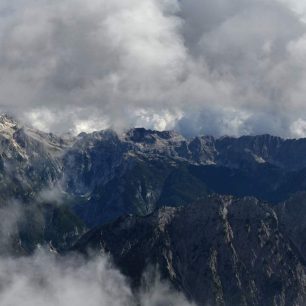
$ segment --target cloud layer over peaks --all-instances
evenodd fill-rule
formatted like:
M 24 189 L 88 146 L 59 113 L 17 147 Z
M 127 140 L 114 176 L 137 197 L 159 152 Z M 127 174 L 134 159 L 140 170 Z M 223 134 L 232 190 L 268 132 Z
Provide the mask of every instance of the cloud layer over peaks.
M 305 6 L 294 0 L 195 0 L 191 1 L 183 0 L 95 0 L 88 2 L 77 0 L 43 0 L 38 2 L 33 0 L 3 0 L 0 5 L 0 109 L 22 118 L 42 129 L 57 132 L 71 130 L 75 132 L 88 131 L 110 127 L 118 129 L 141 126 L 163 130 L 175 128 L 186 134 L 240 135 L 245 134 L 270 133 L 288 137 L 302 137 L 306 135 L 306 39 Z

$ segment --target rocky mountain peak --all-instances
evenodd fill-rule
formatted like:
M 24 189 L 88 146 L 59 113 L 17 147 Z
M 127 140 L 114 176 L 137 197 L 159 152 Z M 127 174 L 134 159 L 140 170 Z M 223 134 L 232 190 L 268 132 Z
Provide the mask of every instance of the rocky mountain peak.
M 124 139 L 132 141 L 136 143 L 154 144 L 160 141 L 171 141 L 184 140 L 184 137 L 174 131 L 159 131 L 142 128 L 134 128 L 125 133 L 124 133 L 123 137 Z
M 12 117 L 6 114 L 1 114 L 0 117 L 0 135 L 7 138 L 12 136 L 17 129 L 18 129 L 18 124 L 16 120 Z

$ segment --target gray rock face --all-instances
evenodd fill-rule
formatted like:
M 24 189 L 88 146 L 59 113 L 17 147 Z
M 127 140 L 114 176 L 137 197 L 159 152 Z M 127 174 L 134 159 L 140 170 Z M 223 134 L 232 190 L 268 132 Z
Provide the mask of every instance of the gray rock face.
M 43 133 L 39 131 L 21 126 L 13 119 L 7 116 L 0 116 L 0 195 L 1 200 L 17 197 L 23 200 L 30 197 L 33 193 L 38 192 L 43 188 L 55 184 L 61 176 L 62 168 L 61 155 L 68 144 L 60 138 L 50 134 Z
M 63 159 L 63 176 L 64 188 L 70 193 L 81 198 L 88 205 L 78 205 L 76 209 L 79 215 L 86 219 L 89 226 L 93 226 L 110 221 L 126 213 L 133 213 L 144 215 L 151 213 L 158 207 L 166 205 L 180 205 L 192 201 L 206 193 L 232 194 L 238 196 L 254 196 L 264 200 L 276 203 L 287 198 L 297 191 L 306 190 L 305 167 L 306 140 L 284 140 L 280 138 L 267 135 L 236 138 L 225 137 L 218 139 L 211 137 L 196 137 L 192 139 L 187 139 L 174 132 L 159 132 L 138 128 L 119 135 L 112 131 L 105 131 L 79 135 L 71 147 L 66 150 Z
M 291 139 L 286 140 L 269 135 L 261 135 L 259 136 L 245 136 L 238 138 L 224 137 L 216 140 L 216 146 L 218 153 L 219 151 L 218 162 L 231 167 L 241 167 L 242 165 L 246 166 L 253 162 L 262 163 L 267 163 L 279 167 L 288 171 L 304 169 L 306 164 L 303 155 L 306 148 L 306 139 L 301 139 L 297 140 Z
M 10 117 L 3 115 L 0 119 L 0 213 L 1 217 L 0 236 L 0 255 L 7 254 L 30 254 L 38 244 L 50 243 L 57 247 L 64 247 L 76 240 L 85 230 L 84 224 L 65 203 L 59 207 L 57 202 L 55 186 L 59 184 L 62 177 L 63 167 L 62 159 L 65 151 L 71 145 L 70 140 L 65 140 L 52 134 L 48 134 L 27 127 L 23 127 Z
M 63 168 L 64 180 L 67 185 L 68 191 L 77 195 L 85 195 L 92 192 L 96 186 L 103 185 L 110 181 L 116 174 L 116 169 L 123 164 L 126 159 L 125 155 L 128 151 L 128 144 L 122 143 L 118 137 L 118 135 L 112 131 L 101 131 L 89 135 L 84 133 L 80 135 L 69 149 L 65 153 L 63 160 Z
M 306 192 L 302 192 L 295 195 L 291 198 L 275 207 L 279 219 L 280 225 L 286 232 L 288 237 L 292 242 L 294 246 L 299 252 L 303 258 L 305 264 L 306 262 Z
M 163 208 L 148 217 L 139 217 L 127 216 L 113 223 L 94 230 L 85 235 L 74 248 L 85 252 L 87 248 L 96 249 L 101 249 L 106 252 L 110 252 L 121 269 L 127 275 L 134 281 L 136 287 L 139 283 L 144 269 L 149 265 L 158 266 L 163 276 L 168 279 L 180 290 L 200 305 L 228 305 L 232 306 L 247 305 L 306 305 L 306 296 L 305 269 L 301 261 L 299 252 L 293 247 L 291 242 L 280 227 L 278 217 L 272 209 L 253 198 L 245 198 L 237 201 L 231 197 L 212 197 L 183 208 Z

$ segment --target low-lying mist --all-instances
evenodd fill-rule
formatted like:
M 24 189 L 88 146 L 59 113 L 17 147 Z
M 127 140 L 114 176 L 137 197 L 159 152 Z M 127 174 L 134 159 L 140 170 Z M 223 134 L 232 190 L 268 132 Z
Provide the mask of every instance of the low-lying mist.
M 102 306 L 169 306 L 173 305 L 186 306 L 193 306 L 182 295 L 171 289 L 170 285 L 160 280 L 154 273 L 144 278 L 151 280 L 143 285 L 136 294 L 132 290 L 127 279 L 117 270 L 106 255 L 99 255 L 87 260 L 76 255 L 62 256 L 45 251 L 47 250 L 39 249 L 32 256 L 15 258 L 11 257 L 4 257 L 0 258 L 0 302 L 1 306 L 17 306 L 21 305 L 26 306 Z

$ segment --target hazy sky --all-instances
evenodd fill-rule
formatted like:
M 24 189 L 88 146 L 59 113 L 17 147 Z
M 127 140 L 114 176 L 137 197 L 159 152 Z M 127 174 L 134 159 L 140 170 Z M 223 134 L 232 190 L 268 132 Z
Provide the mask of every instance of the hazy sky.
M 245 134 L 270 133 L 287 137 L 306 137 L 306 2 L 296 0 L 93 0 L 89 1 L 73 0 L 1 0 L 0 7 L 0 107 L 2 112 L 9 112 L 39 128 L 60 133 L 69 130 L 76 132 L 112 127 L 118 129 L 139 126 L 160 129 L 176 129 L 186 134 L 240 135 Z

